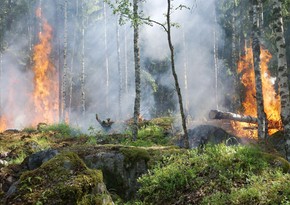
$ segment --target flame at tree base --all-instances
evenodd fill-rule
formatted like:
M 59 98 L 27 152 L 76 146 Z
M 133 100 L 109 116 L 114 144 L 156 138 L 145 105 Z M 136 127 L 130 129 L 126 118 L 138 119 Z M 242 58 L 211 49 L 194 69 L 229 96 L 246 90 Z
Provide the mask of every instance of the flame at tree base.
M 268 121 L 268 127 L 269 129 L 268 134 L 270 135 L 282 129 L 282 123 L 280 113 L 280 96 L 276 92 L 274 86 L 275 78 L 271 77 L 270 73 L 268 69 L 268 64 L 272 57 L 269 51 L 261 47 L 261 70 L 262 84 L 264 104 L 264 108 Z M 247 47 L 249 48 L 245 48 L 245 56 L 242 56 L 238 64 L 238 74 L 241 75 L 241 82 L 244 86 L 245 98 L 242 104 L 243 108 L 243 114 L 252 116 L 257 117 L 256 93 L 255 78 L 253 62 L 253 52 L 251 47 Z M 257 130 L 257 124 L 254 124 L 242 122 L 236 122 L 232 121 L 231 123 L 236 135 L 244 137 L 257 138 L 258 135 Z

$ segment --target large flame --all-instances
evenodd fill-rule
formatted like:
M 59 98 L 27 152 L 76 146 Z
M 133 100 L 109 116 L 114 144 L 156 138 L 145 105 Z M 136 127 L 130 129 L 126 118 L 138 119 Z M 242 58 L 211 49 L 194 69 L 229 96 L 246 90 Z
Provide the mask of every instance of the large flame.
M 45 18 L 41 14 L 41 10 L 40 8 L 36 10 L 36 15 L 40 20 L 42 26 L 42 30 L 39 34 L 39 42 L 34 48 L 34 53 L 33 57 L 34 65 L 33 69 L 34 75 L 34 87 L 33 98 L 35 113 L 33 125 L 42 122 L 51 123 L 57 121 L 58 105 L 58 86 L 57 73 L 53 65 L 50 61 L 51 47 L 52 29 Z
M 263 93 L 264 105 L 264 109 L 268 120 L 269 126 L 269 134 L 272 134 L 282 129 L 282 125 L 280 115 L 280 96 L 276 92 L 274 88 L 274 84 L 275 80 L 270 74 L 268 68 L 268 64 L 272 57 L 269 51 L 261 47 L 261 56 L 260 54 L 261 62 L 261 70 Z M 251 47 L 247 47 L 249 48 L 245 48 L 245 56 L 242 56 L 238 64 L 238 72 L 241 77 L 241 81 L 245 89 L 245 98 L 242 104 L 243 106 L 243 114 L 252 116 L 257 117 L 256 95 L 255 78 L 253 63 L 253 52 Z M 253 124 L 238 122 L 232 122 L 233 127 L 235 128 L 236 134 L 240 136 L 244 136 L 256 138 L 257 136 L 257 125 Z

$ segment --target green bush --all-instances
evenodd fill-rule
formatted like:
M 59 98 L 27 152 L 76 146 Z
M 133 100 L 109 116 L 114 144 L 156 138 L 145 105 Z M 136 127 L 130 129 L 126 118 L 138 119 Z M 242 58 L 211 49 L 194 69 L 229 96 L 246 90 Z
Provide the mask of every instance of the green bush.
M 283 172 L 283 164 L 288 163 L 282 159 L 273 155 L 272 159 L 269 158 L 269 154 L 266 154 L 254 147 L 242 146 L 229 147 L 222 144 L 214 146 L 207 146 L 202 152 L 195 150 L 191 150 L 186 153 L 173 155 L 165 158 L 147 174 L 142 176 L 138 181 L 141 185 L 138 193 L 142 201 L 148 204 L 245 204 L 285 204 L 289 203 L 290 189 L 290 174 Z M 280 165 L 274 164 L 275 160 L 280 160 Z
M 64 123 L 60 123 L 58 124 L 54 124 L 42 127 L 40 130 L 44 132 L 51 132 L 49 131 L 55 132 L 57 133 L 56 137 L 77 137 L 81 135 L 81 133 L 79 129 L 71 127 L 68 124 Z

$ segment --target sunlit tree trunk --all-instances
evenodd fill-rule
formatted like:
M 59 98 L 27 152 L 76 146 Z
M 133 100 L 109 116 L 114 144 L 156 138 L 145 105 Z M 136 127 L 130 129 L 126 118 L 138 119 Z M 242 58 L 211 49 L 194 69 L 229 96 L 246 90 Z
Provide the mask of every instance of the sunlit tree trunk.
M 67 59 L 67 22 L 67 11 L 68 1 L 66 0 L 64 2 L 64 39 L 63 56 L 63 68 L 62 85 L 62 121 L 64 121 L 66 116 L 66 111 L 67 105 L 66 107 L 67 97 L 67 76 L 68 72 Z
M 122 89 L 123 91 L 122 85 L 123 81 L 122 77 L 121 62 L 121 57 L 120 40 L 120 29 L 118 21 L 118 18 L 116 18 L 116 32 L 117 48 L 117 60 L 118 70 L 119 82 L 118 105 L 118 116 L 119 120 L 121 116 L 122 98 Z
M 138 15 L 138 0 L 133 0 L 133 15 L 134 39 L 134 52 L 135 72 L 135 95 L 134 110 L 134 114 L 133 118 L 134 120 L 132 132 L 133 136 L 133 140 L 137 140 L 138 130 L 138 120 L 140 113 L 141 92 L 141 74 L 140 69 L 141 71 L 140 64 L 140 58 L 139 39 L 139 34 Z
M 261 72 L 260 59 L 260 36 L 259 19 L 260 13 L 259 0 L 253 0 L 253 15 L 252 40 L 253 38 L 252 47 L 253 51 L 254 67 L 255 74 L 256 92 L 257 109 L 258 119 L 258 138 L 261 140 L 266 140 L 267 136 L 268 130 L 266 115 L 264 111 L 263 91 L 262 88 Z
M 179 105 L 182 123 L 182 125 L 184 133 L 184 146 L 185 148 L 189 148 L 188 134 L 186 122 L 186 119 L 183 106 L 183 102 L 180 88 L 178 80 L 178 77 L 176 73 L 175 66 L 174 51 L 174 47 L 172 43 L 171 36 L 171 0 L 167 0 L 167 11 L 166 16 L 167 22 L 167 30 L 168 42 L 171 55 L 170 60 L 171 58 L 171 65 L 172 73 L 174 78 L 176 91 L 178 96 Z
M 82 15 L 81 32 L 81 65 L 82 69 L 81 76 L 81 101 L 82 115 L 85 119 L 86 109 L 86 100 L 85 83 L 85 15 L 84 4 L 84 0 L 82 0 Z
M 273 11 L 274 21 L 273 30 L 274 28 L 276 46 L 277 50 L 278 68 L 278 77 L 279 89 L 279 93 L 281 97 L 281 117 L 284 127 L 284 136 L 286 141 L 285 146 L 286 154 L 286 158 L 289 162 L 290 160 L 290 109 L 289 90 L 287 62 L 286 53 L 286 46 L 284 34 L 282 11 L 281 6 L 282 8 L 281 1 L 279 0 L 274 0 Z

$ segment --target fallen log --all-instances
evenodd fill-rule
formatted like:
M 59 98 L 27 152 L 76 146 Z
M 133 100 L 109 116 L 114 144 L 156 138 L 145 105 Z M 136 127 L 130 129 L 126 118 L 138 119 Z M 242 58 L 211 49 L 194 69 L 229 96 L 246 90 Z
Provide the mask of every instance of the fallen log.
M 234 113 L 221 111 L 219 110 L 211 110 L 209 113 L 209 118 L 212 119 L 225 119 L 238 121 L 243 122 L 252 123 L 257 124 L 258 123 L 258 119 L 254 117 L 250 116 L 247 116 Z

